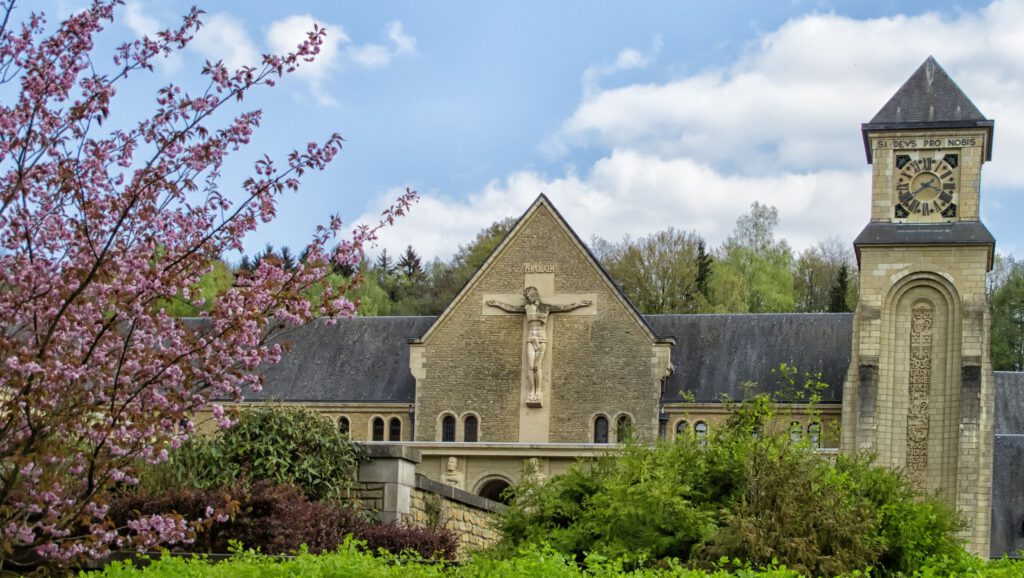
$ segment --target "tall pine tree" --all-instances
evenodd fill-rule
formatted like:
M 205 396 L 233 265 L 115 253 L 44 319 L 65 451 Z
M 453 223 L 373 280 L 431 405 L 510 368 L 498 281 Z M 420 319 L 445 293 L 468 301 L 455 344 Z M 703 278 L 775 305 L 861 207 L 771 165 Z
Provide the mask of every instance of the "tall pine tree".
M 844 262 L 840 267 L 837 273 L 836 280 L 831 289 L 830 294 L 829 312 L 847 312 L 850 310 L 847 303 L 847 297 L 849 286 L 849 276 L 848 267 Z

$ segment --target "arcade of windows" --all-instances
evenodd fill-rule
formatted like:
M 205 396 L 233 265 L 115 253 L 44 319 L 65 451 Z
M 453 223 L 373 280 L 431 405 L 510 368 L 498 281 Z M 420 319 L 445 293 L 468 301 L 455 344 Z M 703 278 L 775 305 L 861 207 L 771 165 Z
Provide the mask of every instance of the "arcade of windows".
M 622 443 L 632 436 L 633 422 L 629 415 L 623 413 L 616 416 L 614 428 L 610 427 L 611 423 L 608 416 L 600 413 L 593 418 L 593 444 Z M 371 441 L 384 441 L 387 433 L 387 441 L 402 441 L 402 420 L 397 417 L 391 417 L 386 423 L 384 417 L 373 417 L 371 424 Z M 472 443 L 479 442 L 479 418 L 473 414 L 466 414 L 462 420 L 462 441 Z M 451 414 L 444 414 L 441 420 L 441 442 L 455 442 L 457 437 L 457 418 Z M 806 435 L 812 447 L 819 448 L 821 437 L 821 423 L 811 422 L 806 427 Z M 801 440 L 805 434 L 804 425 L 797 421 L 791 421 L 789 428 L 789 435 L 794 442 Z M 708 437 L 709 427 L 705 421 L 699 420 L 693 423 L 693 434 L 702 441 Z M 690 423 L 686 420 L 678 420 L 675 425 L 675 436 L 679 436 L 690 433 Z M 338 417 L 339 432 L 350 436 L 351 422 L 347 416 Z
M 606 444 L 611 442 L 611 434 L 614 434 L 615 441 L 621 443 L 629 439 L 633 433 L 633 422 L 631 417 L 626 414 L 619 414 L 615 420 L 615 426 L 614 431 L 610 431 L 610 422 L 608 416 L 601 414 L 594 416 L 593 425 L 593 443 L 600 444 Z
M 479 441 L 479 418 L 473 414 L 468 414 L 463 417 L 462 438 L 461 442 L 474 443 Z M 445 414 L 441 420 L 441 442 L 455 442 L 457 433 L 457 420 L 455 416 L 451 414 Z
M 396 416 L 391 418 L 385 423 L 384 417 L 376 416 L 371 421 L 371 434 L 370 439 L 373 441 L 385 441 L 385 430 L 387 433 L 387 441 L 402 441 L 402 420 Z M 346 435 L 351 435 L 351 422 L 349 418 L 345 416 L 338 417 L 338 427 L 340 432 Z
M 818 422 L 811 422 L 806 427 L 806 432 L 812 448 L 820 448 L 821 436 L 821 424 Z M 804 432 L 804 425 L 797 421 L 791 421 L 789 427 L 789 434 L 791 439 L 795 442 L 799 441 L 803 438 Z M 693 432 L 698 439 L 706 439 L 708 434 L 709 429 L 707 423 L 703 421 L 698 421 L 694 423 Z M 689 433 L 690 429 L 690 423 L 686 420 L 679 420 L 675 426 L 675 433 L 676 437 Z

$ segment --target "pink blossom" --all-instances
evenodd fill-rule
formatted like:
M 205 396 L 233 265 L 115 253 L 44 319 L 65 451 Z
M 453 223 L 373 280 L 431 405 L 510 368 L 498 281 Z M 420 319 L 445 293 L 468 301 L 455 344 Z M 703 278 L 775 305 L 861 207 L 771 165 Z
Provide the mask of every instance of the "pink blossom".
M 263 118 L 259 111 L 242 112 L 217 126 L 216 114 L 316 56 L 325 32 L 315 27 L 292 54 L 265 56 L 259 65 L 231 71 L 219 63 L 204 66 L 207 88 L 192 96 L 173 83 L 157 91 L 152 115 L 125 129 L 103 132 L 118 85 L 153 67 L 154 61 L 186 46 L 200 25 L 198 9 L 185 14 L 179 27 L 120 45 L 108 60 L 95 52 L 93 39 L 115 18 L 118 0 L 91 0 L 90 7 L 72 15 L 48 36 L 43 15 L 30 14 L 17 26 L 13 3 L 0 3 L 8 24 L 0 29 L 0 84 L 11 83 L 0 105 L 0 374 L 0 487 L 8 488 L 0 508 L 0 551 L 23 545 L 60 564 L 103 555 L 114 545 L 143 547 L 190 540 L 195 522 L 172 516 L 151 516 L 134 521 L 121 536 L 106 523 L 108 490 L 115 484 L 136 484 L 139 464 L 162 461 L 195 430 L 188 418 L 213 400 L 241 400 L 246 390 L 259 388 L 258 366 L 280 360 L 281 346 L 268 344 L 280 328 L 270 317 L 291 326 L 316 318 L 354 315 L 355 306 L 343 298 L 345 288 L 333 289 L 314 307 L 303 291 L 324 278 L 331 262 L 355 264 L 380 228 L 406 212 L 416 196 L 408 190 L 374 227 L 361 227 L 338 242 L 343 225 L 336 215 L 315 231 L 309 246 L 310 259 L 291 272 L 272 262 L 239 279 L 196 323 L 170 317 L 159 305 L 173 298 L 201 301 L 191 290 L 219 256 L 242 248 L 245 235 L 276 216 L 277 200 L 311 170 L 323 170 L 340 151 L 344 140 L 336 133 L 279 159 L 261 158 L 240 187 L 246 197 L 234 203 L 220 192 L 219 176 L 227 155 L 249 142 Z M 213 406 L 219 424 L 226 427 L 232 422 L 221 406 Z M 226 519 L 225 513 L 215 510 L 205 518 Z

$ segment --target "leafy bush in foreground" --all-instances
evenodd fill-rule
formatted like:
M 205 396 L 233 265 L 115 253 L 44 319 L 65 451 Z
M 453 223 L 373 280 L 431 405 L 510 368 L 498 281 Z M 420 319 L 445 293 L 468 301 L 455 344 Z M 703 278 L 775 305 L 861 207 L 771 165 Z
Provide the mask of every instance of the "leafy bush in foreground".
M 163 557 L 145 568 L 135 568 L 125 562 L 116 562 L 98 572 L 80 574 L 89 578 L 175 578 L 186 576 L 197 578 L 233 578 L 240 576 L 263 578 L 286 576 L 301 576 L 305 578 L 349 577 L 368 578 L 398 577 L 419 578 L 463 577 L 468 578 L 514 578 L 568 578 L 630 576 L 637 578 L 673 577 L 684 578 L 797 578 L 801 575 L 793 569 L 777 566 L 760 569 L 743 568 L 734 571 L 689 569 L 675 561 L 668 561 L 658 567 L 625 571 L 622 560 L 608 560 L 593 556 L 587 560 L 586 569 L 581 569 L 570 556 L 542 547 L 529 547 L 504 560 L 491 557 L 474 558 L 458 566 L 425 563 L 420 558 L 392 556 L 376 557 L 359 544 L 349 541 L 333 553 L 316 556 L 304 552 L 294 558 L 281 560 L 249 552 L 227 561 L 212 563 L 199 559 Z M 938 559 L 909 575 L 915 578 L 934 578 L 952 576 L 967 578 L 1017 578 L 1024 574 L 1024 562 L 1007 560 L 984 562 L 974 557 L 962 560 Z M 872 573 L 855 571 L 847 576 L 867 577 Z
M 458 536 L 448 529 L 430 529 L 392 524 L 374 524 L 367 520 L 361 511 L 333 502 L 310 502 L 298 488 L 260 481 L 248 486 L 239 484 L 216 490 L 184 488 L 176 492 L 165 492 L 155 496 L 136 494 L 119 498 L 112 506 L 110 516 L 119 525 L 135 517 L 138 513 L 175 512 L 190 520 L 205 517 L 207 507 L 211 506 L 231 513 L 230 520 L 212 524 L 195 535 L 192 544 L 175 546 L 180 551 L 207 553 L 228 553 L 234 540 L 269 554 L 284 554 L 297 551 L 304 543 L 310 552 L 317 553 L 334 551 L 350 534 L 367 543 L 373 551 L 380 549 L 396 553 L 408 550 L 413 551 L 426 558 L 454 558 L 458 545 Z
M 347 500 L 348 491 L 363 455 L 361 449 L 340 432 L 333 422 L 316 412 L 306 409 L 267 404 L 241 411 L 237 423 L 211 437 L 195 437 L 172 455 L 168 466 L 170 478 L 164 487 L 170 489 L 183 484 L 206 489 L 211 489 L 229 485 L 240 479 L 265 480 L 296 485 L 312 500 L 334 499 Z
M 632 567 L 644 567 L 671 557 L 699 567 L 714 568 L 723 557 L 761 566 L 778 562 L 807 575 L 839 575 L 870 567 L 882 575 L 914 572 L 927 560 L 944 556 L 953 560 L 966 556 L 957 534 L 964 525 L 952 510 L 934 498 L 918 498 L 900 474 L 872 466 L 868 457 L 837 457 L 834 464 L 812 451 L 806 442 L 792 440 L 786 431 L 773 431 L 771 400 L 763 395 L 730 406 L 730 420 L 705 443 L 687 435 L 666 444 L 628 446 L 616 455 L 581 464 L 539 486 L 529 479 L 516 488 L 515 500 L 502 516 L 503 552 L 515 552 L 525 544 L 547 544 L 581 562 L 595 554 L 610 559 L 623 559 Z

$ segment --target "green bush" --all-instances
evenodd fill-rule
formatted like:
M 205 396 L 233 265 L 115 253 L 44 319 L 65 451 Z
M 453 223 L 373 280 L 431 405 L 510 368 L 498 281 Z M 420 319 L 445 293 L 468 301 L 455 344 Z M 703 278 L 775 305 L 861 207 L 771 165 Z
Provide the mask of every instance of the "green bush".
M 347 500 L 349 487 L 356 476 L 359 462 L 363 456 L 361 449 L 338 430 L 334 423 L 314 411 L 267 404 L 242 411 L 236 424 L 210 437 L 195 437 L 173 454 L 165 469 L 150 472 L 151 479 L 161 479 L 166 489 L 187 485 L 202 489 L 213 489 L 230 485 L 240 480 L 269 480 L 279 484 L 290 484 L 299 488 L 312 500 Z
M 611 456 L 580 464 L 539 486 L 530 480 L 513 489 L 515 500 L 500 518 L 504 540 L 498 551 L 510 555 L 526 544 L 547 544 L 580 562 L 591 556 L 622 560 L 631 568 L 646 567 L 672 557 L 703 568 L 716 568 L 723 558 L 762 567 L 778 562 L 807 575 L 839 575 L 871 567 L 880 575 L 911 573 L 931 559 L 961 559 L 966 555 L 957 535 L 965 526 L 952 510 L 936 499 L 917 497 L 905 479 L 891 470 L 874 467 L 868 457 L 837 457 L 834 464 L 811 449 L 807 441 L 793 441 L 786 430 L 773 430 L 773 403 L 768 396 L 753 396 L 741 403 L 729 403 L 730 419 L 705 443 L 690 435 L 654 445 L 629 445 Z
M 627 571 L 622 560 L 607 560 L 594 556 L 587 560 L 587 569 L 580 568 L 571 557 L 546 547 L 528 547 L 506 558 L 476 557 L 458 565 L 426 563 L 418 557 L 388 555 L 376 557 L 358 542 L 348 541 L 335 552 L 318 556 L 304 553 L 289 559 L 278 559 L 250 552 L 243 553 L 227 561 L 211 563 L 201 558 L 182 558 L 162 557 L 147 567 L 137 568 L 126 562 L 116 562 L 97 572 L 80 574 L 90 578 L 177 578 L 185 576 L 196 578 L 233 578 L 241 576 L 252 578 L 266 578 L 286 576 L 301 576 L 305 578 L 382 578 L 386 577 L 419 578 L 541 578 L 599 578 L 615 576 L 630 576 L 636 578 L 674 577 L 683 578 L 797 578 L 801 575 L 792 568 L 773 566 L 761 569 L 742 568 L 732 571 L 690 569 L 675 561 L 667 561 L 660 566 Z M 935 578 L 953 576 L 968 578 L 1015 578 L 1024 575 L 1024 562 L 1005 560 L 986 562 L 972 558 L 968 560 L 939 559 L 930 562 L 912 576 L 916 578 Z M 865 577 L 872 574 L 856 571 L 846 576 Z
M 230 519 L 203 527 L 194 536 L 190 543 L 173 545 L 173 550 L 195 553 L 229 553 L 232 542 L 240 542 L 267 554 L 288 554 L 298 551 L 304 544 L 311 553 L 333 552 L 350 535 L 364 541 L 372 551 L 382 550 L 394 553 L 413 551 L 425 558 L 450 559 L 455 558 L 459 541 L 456 532 L 443 528 L 428 528 L 396 523 L 389 524 L 371 523 L 361 510 L 332 501 L 310 502 L 300 490 L 290 485 L 278 485 L 264 479 L 247 486 L 239 484 L 214 490 L 187 488 L 150 495 L 141 492 L 120 497 L 111 504 L 110 517 L 118 527 L 124 528 L 139 515 L 174 512 L 192 520 L 204 517 L 207 506 L 222 507 L 231 513 Z

